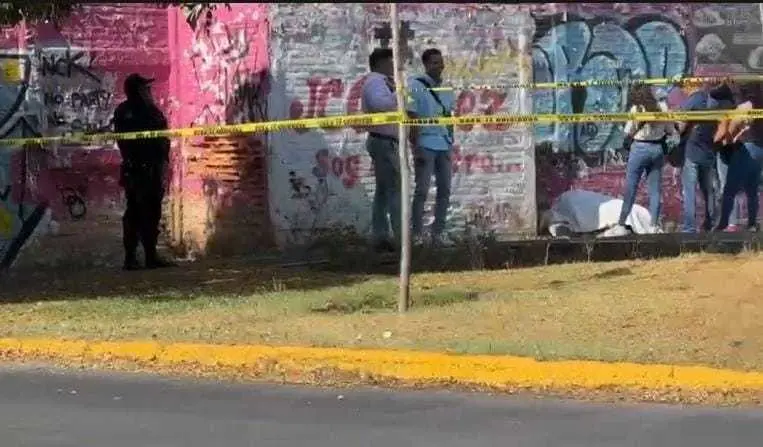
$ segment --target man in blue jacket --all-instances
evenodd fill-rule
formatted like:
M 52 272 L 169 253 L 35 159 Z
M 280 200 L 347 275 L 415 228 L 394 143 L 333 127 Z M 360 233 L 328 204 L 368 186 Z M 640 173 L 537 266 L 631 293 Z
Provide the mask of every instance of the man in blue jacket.
M 428 196 L 433 175 L 437 190 L 435 199 L 434 220 L 431 230 L 432 242 L 439 245 L 449 245 L 453 243 L 443 235 L 445 227 L 451 190 L 453 136 L 453 126 L 422 126 L 410 128 L 410 139 L 412 143 L 416 183 L 412 209 L 412 231 L 415 241 L 419 243 L 423 242 L 423 222 L 424 206 Z M 441 51 L 433 48 L 423 52 L 422 57 L 425 73 L 409 81 L 409 98 L 407 106 L 408 115 L 415 118 L 452 117 L 454 103 L 452 91 L 433 90 L 442 85 L 442 74 L 445 67 Z

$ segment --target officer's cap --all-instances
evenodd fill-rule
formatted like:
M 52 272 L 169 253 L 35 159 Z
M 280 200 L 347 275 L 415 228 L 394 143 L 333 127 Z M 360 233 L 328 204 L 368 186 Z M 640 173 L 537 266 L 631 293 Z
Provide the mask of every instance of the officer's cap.
M 136 91 L 141 87 L 149 85 L 154 82 L 154 78 L 148 78 L 144 77 L 137 73 L 133 73 L 128 76 L 125 80 L 124 85 L 124 91 L 127 93 Z

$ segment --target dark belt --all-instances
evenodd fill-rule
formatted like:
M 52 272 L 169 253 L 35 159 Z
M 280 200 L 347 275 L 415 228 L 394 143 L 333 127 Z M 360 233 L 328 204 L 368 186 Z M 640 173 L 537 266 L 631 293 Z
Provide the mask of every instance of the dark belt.
M 388 141 L 397 142 L 398 140 L 397 138 L 387 135 L 377 133 L 373 132 L 369 132 L 369 136 L 375 138 Z
M 663 143 L 663 139 L 657 140 L 645 140 L 635 139 L 632 141 L 636 142 L 654 144 L 661 144 Z

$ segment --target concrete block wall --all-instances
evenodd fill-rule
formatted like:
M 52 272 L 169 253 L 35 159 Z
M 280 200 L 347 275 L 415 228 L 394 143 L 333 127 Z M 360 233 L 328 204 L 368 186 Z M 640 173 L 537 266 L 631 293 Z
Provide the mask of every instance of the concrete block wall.
M 273 85 L 269 97 L 270 120 L 359 113 L 361 88 L 371 49 L 389 44 L 388 10 L 380 5 L 346 4 L 326 5 L 281 4 L 271 7 L 272 33 L 271 40 Z M 271 217 L 281 244 L 294 243 L 322 229 L 349 226 L 366 235 L 370 225 L 370 206 L 374 185 L 370 159 L 364 148 L 365 134 L 351 129 L 303 130 L 270 134 L 269 147 Z M 453 159 L 453 201 L 450 213 L 450 230 L 458 232 L 475 225 L 504 232 L 533 232 L 535 227 L 534 172 L 531 129 L 523 126 L 478 126 L 460 126 L 456 135 L 458 147 Z M 426 47 L 437 46 L 446 52 L 452 72 L 459 72 L 460 81 L 507 83 L 531 79 L 528 39 L 532 36 L 533 23 L 527 11 L 517 10 L 510 15 L 500 6 L 405 4 L 400 7 L 401 20 L 409 24 L 405 33 L 409 49 L 405 63 L 408 76 L 421 72 L 420 55 Z M 523 91 L 495 89 L 458 92 L 457 107 L 459 113 L 529 113 L 531 105 Z

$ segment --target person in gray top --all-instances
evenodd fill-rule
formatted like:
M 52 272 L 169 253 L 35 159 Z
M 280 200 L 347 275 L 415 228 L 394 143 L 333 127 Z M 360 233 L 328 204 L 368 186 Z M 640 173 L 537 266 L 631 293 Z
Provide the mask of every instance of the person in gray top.
M 396 125 L 379 125 L 369 129 L 366 148 L 372 160 L 375 179 L 375 190 L 372 208 L 372 229 L 377 251 L 386 252 L 395 251 L 395 245 L 389 236 L 390 223 L 395 241 L 401 241 L 400 230 L 400 172 L 397 131 Z M 369 57 L 369 67 L 371 72 L 366 78 L 362 93 L 362 108 L 365 113 L 379 113 L 397 111 L 397 102 L 393 77 L 394 73 L 393 50 L 380 48 L 373 51 Z

